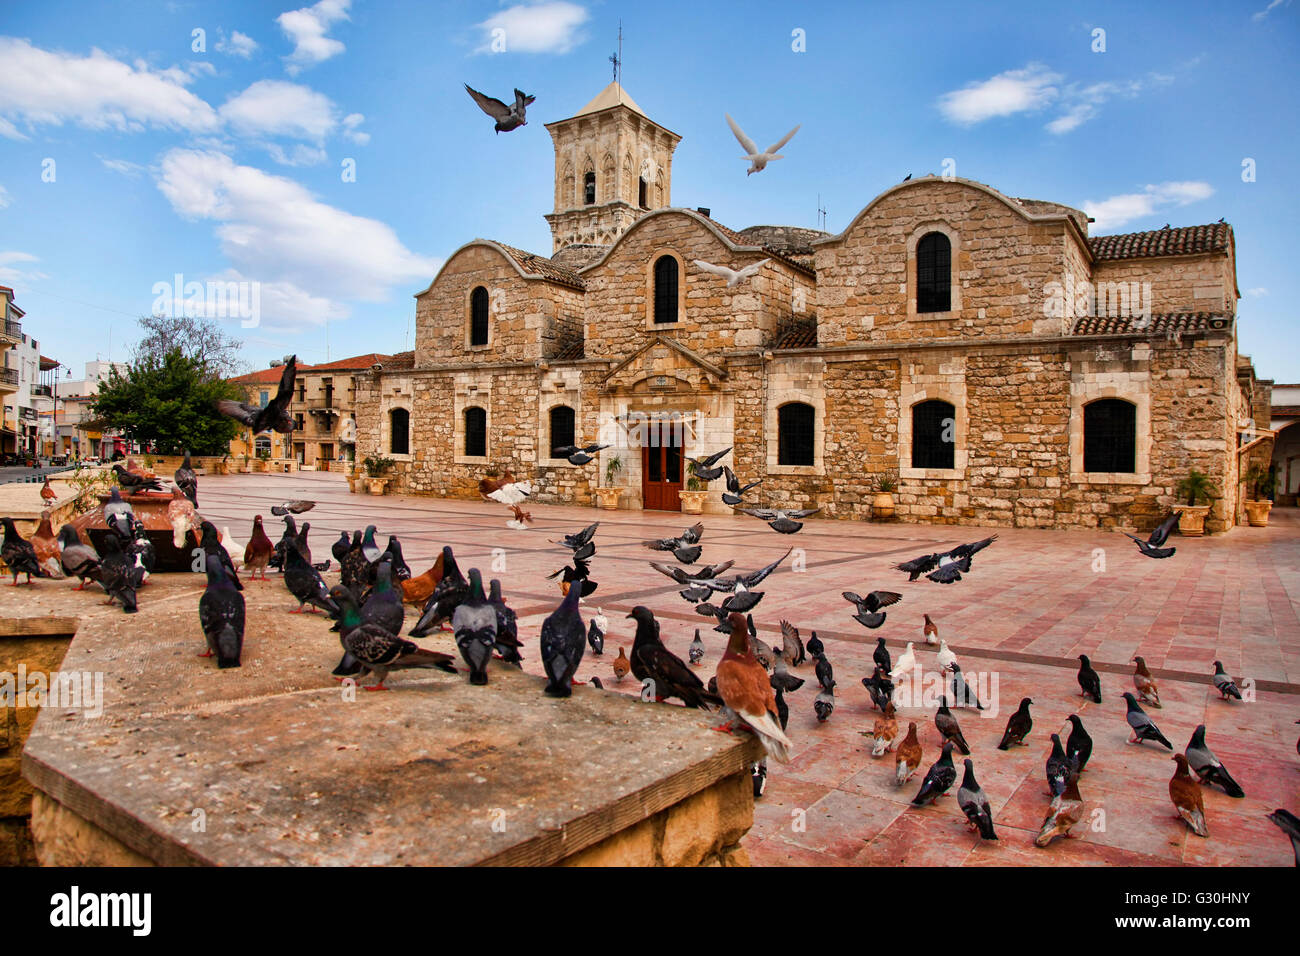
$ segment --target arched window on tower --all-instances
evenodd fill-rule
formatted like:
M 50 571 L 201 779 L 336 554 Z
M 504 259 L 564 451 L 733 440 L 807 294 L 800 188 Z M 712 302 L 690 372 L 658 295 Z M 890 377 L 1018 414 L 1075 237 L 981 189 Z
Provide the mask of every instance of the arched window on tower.
M 575 445 L 575 412 L 573 408 L 561 405 L 553 407 L 550 411 L 549 416 L 550 452 L 548 457 L 555 458 L 567 457 L 557 453 L 556 449 Z
M 487 345 L 489 340 L 489 297 L 488 290 L 483 286 L 478 286 L 471 292 L 470 339 L 470 346 L 477 346 Z
M 589 205 L 595 204 L 596 199 L 596 175 L 594 171 L 588 171 L 584 176 L 584 204 Z
M 922 238 L 916 247 L 916 307 L 918 313 L 948 312 L 951 307 L 951 245 L 947 235 L 933 231 Z
M 1121 399 L 1107 398 L 1094 401 L 1084 406 L 1084 472 L 1115 473 L 1135 473 L 1136 441 L 1136 405 Z
M 464 416 L 465 456 L 470 457 L 487 457 L 486 411 L 480 407 L 465 408 Z
M 778 465 L 813 466 L 815 462 L 815 412 L 813 406 L 800 402 L 792 402 L 778 407 Z
M 933 399 L 920 402 L 912 406 L 912 458 L 911 467 L 921 469 L 953 469 L 955 465 L 955 407 L 946 401 Z
M 679 267 L 676 259 L 670 255 L 663 255 L 654 264 L 654 322 L 659 325 L 678 322 L 678 287 Z
M 390 454 L 409 454 L 410 445 L 409 430 L 410 415 L 408 410 L 403 408 L 393 408 L 390 413 Z

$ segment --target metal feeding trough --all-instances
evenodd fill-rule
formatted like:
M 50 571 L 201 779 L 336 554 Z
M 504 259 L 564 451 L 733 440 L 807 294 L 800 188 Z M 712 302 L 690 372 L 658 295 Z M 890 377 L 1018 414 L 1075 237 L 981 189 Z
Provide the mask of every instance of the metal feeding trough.
M 198 547 L 197 532 L 187 532 L 182 549 L 174 546 L 173 529 L 168 516 L 168 507 L 173 499 L 169 492 L 146 492 L 131 494 L 121 494 L 122 500 L 130 504 L 135 515 L 145 527 L 147 537 L 154 546 L 157 556 L 156 572 L 193 572 L 194 549 Z M 88 541 L 98 551 L 102 553 L 104 539 L 111 533 L 104 518 L 103 505 L 110 499 L 108 494 L 99 495 L 101 506 L 69 522 L 81 538 Z

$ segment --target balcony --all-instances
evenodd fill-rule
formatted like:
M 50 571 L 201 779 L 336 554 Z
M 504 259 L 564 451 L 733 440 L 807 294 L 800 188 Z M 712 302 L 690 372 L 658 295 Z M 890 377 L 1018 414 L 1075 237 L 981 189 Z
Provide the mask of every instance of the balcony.
M 30 391 L 33 396 L 38 396 L 53 397 L 53 387 L 48 384 L 34 384 L 30 386 Z
M 18 369 L 0 368 L 0 392 L 6 393 L 16 391 L 19 385 L 19 374 Z
M 7 319 L 0 330 L 0 340 L 15 345 L 21 343 L 23 334 L 21 322 Z

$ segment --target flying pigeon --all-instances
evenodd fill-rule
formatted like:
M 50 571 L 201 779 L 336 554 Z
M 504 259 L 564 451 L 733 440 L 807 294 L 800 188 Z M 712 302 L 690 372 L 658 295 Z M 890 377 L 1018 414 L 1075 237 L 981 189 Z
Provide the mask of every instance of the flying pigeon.
M 886 612 L 881 609 L 900 602 L 903 596 L 897 592 L 876 590 L 862 596 L 850 591 L 842 591 L 842 597 L 855 606 L 857 612 L 853 618 L 869 630 L 878 628 L 886 621 Z
M 518 505 L 529 498 L 533 493 L 534 489 L 532 483 L 527 481 L 508 483 L 486 495 L 489 499 L 508 506 Z
M 722 451 L 700 458 L 688 458 L 690 473 L 702 481 L 707 482 L 715 479 L 723 474 L 723 469 L 714 466 L 733 449 L 729 447 Z
M 1099 674 L 1092 667 L 1088 655 L 1079 655 L 1080 667 L 1076 677 L 1081 690 L 1081 695 L 1090 699 L 1099 704 L 1102 702 Z
M 186 449 L 182 464 L 174 473 L 174 481 L 176 485 L 193 504 L 197 507 L 197 495 L 198 477 L 192 466 L 190 452 Z
M 956 771 L 951 758 L 953 746 L 952 741 L 945 741 L 940 758 L 931 766 L 924 779 L 920 790 L 911 802 L 913 806 L 923 806 L 931 804 L 940 796 L 946 793 L 956 780 Z
M 513 105 L 509 106 L 497 99 L 477 91 L 465 84 L 466 90 L 483 112 L 495 120 L 494 128 L 496 133 L 512 131 L 526 124 L 526 108 L 534 102 L 537 97 L 523 93 L 518 88 L 514 90 L 515 97 Z
M 540 653 L 548 681 L 544 691 L 548 696 L 569 697 L 572 693 L 572 684 L 585 649 L 585 629 L 580 614 L 578 604 L 581 588 L 570 588 L 557 609 L 543 621 L 540 634 Z
M 784 693 L 796 691 L 805 684 L 805 680 L 790 673 L 782 650 L 778 649 L 774 653 L 773 672 L 768 680 L 774 689 L 779 689 Z
M 726 490 L 722 495 L 723 502 L 732 507 L 743 503 L 743 495 L 751 489 L 763 483 L 764 478 L 742 485 L 734 473 L 728 466 L 724 466 L 723 471 L 725 476 Z
M 916 721 L 910 721 L 906 737 L 896 750 L 895 755 L 896 766 L 895 771 L 896 785 L 901 786 L 909 780 L 918 770 L 923 757 L 923 749 L 919 741 Z
M 1052 799 L 1046 816 L 1034 841 L 1036 847 L 1046 847 L 1058 836 L 1064 835 L 1068 838 L 1070 828 L 1079 822 L 1083 815 L 1084 805 L 1078 789 L 1078 773 L 1072 773 L 1067 776 L 1064 791 Z
M 575 552 L 587 545 L 592 539 L 598 527 L 600 522 L 596 522 L 588 526 L 581 531 L 570 535 L 565 535 L 562 541 L 552 543 L 560 544 Z
M 1175 754 L 1172 759 L 1176 762 L 1176 770 L 1169 783 L 1170 798 L 1179 816 L 1196 835 L 1205 838 L 1209 836 L 1204 809 L 1201 788 L 1189 771 L 1189 763 L 1187 757 L 1182 754 Z
M 199 601 L 199 619 L 207 644 L 207 651 L 201 657 L 216 657 L 219 669 L 240 667 L 245 627 L 245 597 L 235 588 L 223 561 L 205 561 L 207 585 Z
M 476 685 L 488 684 L 487 663 L 491 658 L 496 644 L 497 612 L 485 596 L 480 572 L 476 567 L 469 570 L 469 593 L 456 609 L 451 622 L 456 642 L 463 658 L 470 668 L 470 683 Z
M 963 755 L 967 755 L 971 753 L 969 746 L 965 740 L 957 721 L 948 708 L 946 696 L 941 701 L 935 717 L 935 725 L 945 740 L 956 745 Z
M 718 694 L 729 710 L 759 737 L 769 755 L 781 762 L 788 762 L 791 742 L 779 725 L 776 697 L 765 669 L 754 657 L 750 647 L 747 623 L 741 614 L 733 614 L 730 621 L 731 629 L 727 650 L 716 669 Z M 730 719 L 723 727 L 729 730 L 733 724 Z
M 1213 662 L 1216 670 L 1213 679 L 1214 685 L 1221 695 L 1221 699 L 1227 700 L 1231 698 L 1242 700 L 1242 695 L 1236 684 L 1226 672 L 1221 662 L 1217 660 Z
M 1068 718 L 1072 727 L 1066 746 L 1066 756 L 1071 769 L 1078 774 L 1083 772 L 1090 758 L 1093 746 L 1092 739 L 1084 727 L 1080 717 L 1076 714 L 1071 714 Z
M 290 356 L 284 365 L 276 395 L 262 408 L 227 399 L 217 400 L 216 407 L 219 412 L 247 426 L 255 435 L 272 430 L 286 434 L 292 433 L 296 423 L 287 410 L 292 398 L 297 367 L 296 356 Z
M 760 151 L 753 140 L 749 138 L 729 114 L 724 114 L 728 125 L 745 152 L 744 159 L 751 163 L 747 171 L 747 176 L 763 170 L 769 161 L 785 158 L 777 152 L 794 137 L 801 126 L 797 125 L 789 133 L 766 150 Z
M 1197 726 L 1185 751 L 1187 762 L 1202 784 L 1208 785 L 1213 784 L 1220 786 L 1229 797 L 1240 798 L 1245 797 L 1245 793 L 1218 759 L 1205 741 L 1206 726 L 1202 724 Z
M 1172 745 L 1160 731 L 1156 725 L 1138 704 L 1133 694 L 1126 691 L 1123 696 L 1127 703 L 1128 708 L 1126 719 L 1133 731 L 1133 736 L 1127 743 L 1138 744 L 1148 740 L 1161 743 L 1172 751 Z
M 567 459 L 570 464 L 577 466 L 583 466 L 595 460 L 594 456 L 598 451 L 611 447 L 607 444 L 592 443 L 584 446 L 561 446 L 554 449 L 552 453 L 554 457 L 562 457 Z
M 713 591 L 720 592 L 742 592 L 751 590 L 773 573 L 793 551 L 793 547 L 779 558 L 767 565 L 755 571 L 745 574 L 738 574 L 727 577 L 710 577 L 699 582 Z M 709 567 L 723 570 L 730 566 L 732 562 L 728 562 L 723 565 Z
M 760 269 L 771 260 L 766 258 L 746 266 L 738 270 L 734 270 L 725 266 L 716 265 L 700 259 L 694 260 L 694 265 L 702 271 L 726 280 L 726 288 L 732 288 L 756 275 Z
M 58 538 L 61 555 L 61 565 L 66 577 L 78 577 L 81 583 L 74 590 L 84 590 L 87 581 L 99 581 L 100 565 L 99 558 L 93 548 L 81 542 L 75 528 L 70 524 L 64 524 L 60 529 Z
M 677 537 L 653 540 L 645 540 L 641 542 L 643 546 L 652 550 L 672 552 L 679 562 L 686 564 L 693 564 L 700 556 L 702 549 L 698 544 L 704 530 L 703 523 L 697 523 L 683 531 L 681 535 Z
M 604 616 L 601 608 L 597 606 L 597 613 L 590 619 L 587 634 L 587 641 L 594 655 L 599 656 L 603 654 L 604 641 L 608 626 L 608 619 Z
M 1046 763 L 1046 773 L 1049 795 L 1054 798 L 1065 792 L 1067 776 L 1071 773 L 1070 764 L 1062 747 L 1060 738 L 1057 733 L 1051 734 L 1052 748 Z
M 1147 668 L 1143 657 L 1137 656 L 1131 660 L 1136 666 L 1133 678 L 1135 688 L 1141 701 L 1157 708 L 1161 707 L 1157 685 L 1155 680 Z
M 803 522 L 795 519 L 805 518 L 817 513 L 822 509 L 758 509 L 736 508 L 738 512 L 757 518 L 768 523 L 769 527 L 781 534 L 795 534 L 803 527 Z
M 972 759 L 966 758 L 964 762 L 964 776 L 958 791 L 958 805 L 966 816 L 971 829 L 978 830 L 982 839 L 996 840 L 989 800 L 975 778 Z
M 316 502 L 311 500 L 292 500 L 271 507 L 271 512 L 274 516 L 282 517 L 288 514 L 300 514 L 310 510 L 315 507 Z
M 928 554 L 894 566 L 898 570 L 909 573 L 909 582 L 917 580 L 923 573 L 929 580 L 939 583 L 953 583 L 960 580 L 963 573 L 969 572 L 973 556 L 994 542 L 998 538 L 996 534 L 979 541 L 960 545 L 947 552 Z
M 547 576 L 548 580 L 561 576 L 561 592 L 566 595 L 571 588 L 576 584 L 582 598 L 594 593 L 598 586 L 597 582 L 590 579 L 590 567 L 587 561 L 577 557 L 575 551 L 575 556 L 571 566 L 566 566 Z
M 716 707 L 722 702 L 704 688 L 703 683 L 687 665 L 663 645 L 660 635 L 660 627 L 651 610 L 643 605 L 637 605 L 626 617 L 636 621 L 636 631 L 630 659 L 632 672 L 648 691 L 657 703 L 675 697 L 691 708 Z
M 17 586 L 19 574 L 27 574 L 26 583 L 30 585 L 33 574 L 37 577 L 50 577 L 50 574 L 41 568 L 34 548 L 17 530 L 11 517 L 0 518 L 4 531 L 3 542 L 0 546 L 0 555 L 13 578 L 12 586 Z
M 1022 698 L 1018 710 L 1009 718 L 1001 741 L 996 749 L 1006 751 L 1016 744 L 1024 744 L 1024 739 L 1032 729 L 1032 720 L 1029 708 L 1033 702 L 1031 698 Z M 1059 750 L 1059 737 L 1056 745 Z

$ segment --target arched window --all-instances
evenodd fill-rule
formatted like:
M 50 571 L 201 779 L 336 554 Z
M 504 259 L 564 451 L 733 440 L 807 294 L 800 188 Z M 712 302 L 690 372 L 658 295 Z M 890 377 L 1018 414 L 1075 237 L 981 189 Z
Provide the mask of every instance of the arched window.
M 557 458 L 564 457 L 556 452 L 557 448 L 575 445 L 575 412 L 573 408 L 566 406 L 555 406 L 549 412 L 550 458 Z
M 470 341 L 470 346 L 480 346 L 488 344 L 489 329 L 489 293 L 485 286 L 478 286 L 471 292 Z
M 921 469 L 953 469 L 955 465 L 955 409 L 953 405 L 943 400 L 934 399 L 920 402 L 912 406 L 912 460 L 911 467 Z
M 584 176 L 584 204 L 589 205 L 594 204 L 596 200 L 596 175 L 594 171 L 588 171 Z
M 397 454 L 409 454 L 410 448 L 410 438 L 409 431 L 410 415 L 408 410 L 403 408 L 395 408 L 390 411 L 390 453 Z
M 639 177 L 638 205 L 642 209 L 648 208 L 647 203 L 647 198 L 648 185 L 645 177 Z
M 809 466 L 815 465 L 815 409 L 810 405 L 798 402 L 792 402 L 778 407 L 778 465 Z
M 486 411 L 480 407 L 471 407 L 466 409 L 464 413 L 465 435 L 465 457 L 486 457 L 487 453 Z
M 1117 473 L 1135 473 L 1136 441 L 1136 405 L 1120 399 L 1106 398 L 1089 403 L 1084 408 L 1084 472 Z
M 672 255 L 663 255 L 654 264 L 654 323 L 659 324 L 674 323 L 678 321 L 678 280 L 679 270 L 677 261 Z
M 917 271 L 916 292 L 918 313 L 947 312 L 951 307 L 951 245 L 947 235 L 935 232 L 924 236 L 917 245 L 916 254 Z

